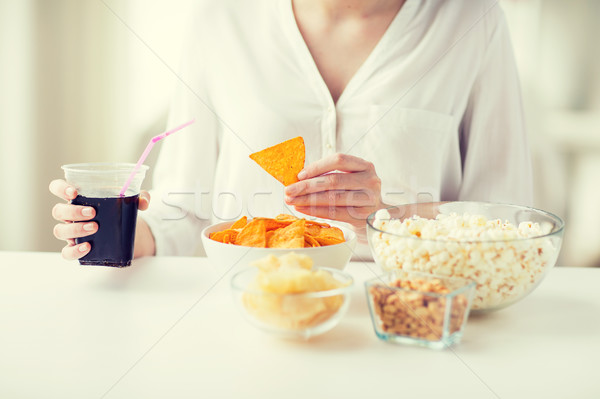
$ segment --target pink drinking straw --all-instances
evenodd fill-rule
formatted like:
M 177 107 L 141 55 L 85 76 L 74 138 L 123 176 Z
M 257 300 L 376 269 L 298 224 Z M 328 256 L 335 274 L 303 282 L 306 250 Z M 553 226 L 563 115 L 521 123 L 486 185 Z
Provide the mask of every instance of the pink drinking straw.
M 131 183 L 137 172 L 149 154 L 153 147 L 155 143 L 164 138 L 190 125 L 195 122 L 195 118 L 173 129 L 156 136 L 151 139 L 148 144 L 146 148 L 139 159 L 132 172 L 129 176 L 126 182 L 122 188 L 120 192 L 120 196 L 123 197 L 127 189 Z

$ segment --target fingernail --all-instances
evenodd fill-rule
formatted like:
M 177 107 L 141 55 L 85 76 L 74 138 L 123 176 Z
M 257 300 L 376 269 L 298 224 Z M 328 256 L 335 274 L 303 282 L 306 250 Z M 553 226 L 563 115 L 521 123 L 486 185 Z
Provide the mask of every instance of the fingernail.
M 93 231 L 95 228 L 95 224 L 93 223 L 86 223 L 85 225 L 84 223 L 83 229 L 86 231 Z
M 301 170 L 298 174 L 297 176 L 299 180 L 302 180 L 306 178 L 307 176 L 307 172 L 305 170 Z
M 93 214 L 93 208 L 92 208 L 87 207 L 82 209 L 82 215 L 85 216 L 92 216 Z
M 298 187 L 296 185 L 292 185 L 285 188 L 284 192 L 286 196 L 292 196 L 298 191 Z
M 75 194 L 75 190 L 71 187 L 67 187 L 69 188 L 66 188 L 65 192 L 68 197 L 71 197 Z
M 284 201 L 288 204 L 291 204 L 293 200 L 293 198 L 289 196 L 285 196 L 285 197 Z
M 88 245 L 90 244 L 86 243 L 84 243 L 79 246 L 79 251 L 82 252 L 86 252 L 88 249 Z

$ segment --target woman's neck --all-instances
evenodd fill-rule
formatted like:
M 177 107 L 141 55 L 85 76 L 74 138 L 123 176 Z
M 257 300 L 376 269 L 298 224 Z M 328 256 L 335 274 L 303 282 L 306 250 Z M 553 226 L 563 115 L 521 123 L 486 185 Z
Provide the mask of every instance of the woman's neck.
M 367 18 L 374 15 L 390 13 L 396 14 L 403 4 L 405 0 L 292 0 L 295 7 L 302 7 L 305 9 L 311 9 L 312 12 L 318 12 L 324 17 L 333 20 L 343 18 Z

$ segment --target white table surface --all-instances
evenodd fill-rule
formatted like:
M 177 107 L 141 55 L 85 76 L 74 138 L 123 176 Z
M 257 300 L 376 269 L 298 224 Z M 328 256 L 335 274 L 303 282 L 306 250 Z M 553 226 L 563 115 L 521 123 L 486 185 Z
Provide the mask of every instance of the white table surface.
M 371 326 L 362 282 L 378 270 L 374 264 L 352 263 L 346 268 L 356 279 L 351 308 L 336 329 L 307 341 L 286 341 L 262 333 L 245 322 L 234 305 L 228 288 L 231 272 L 211 264 L 206 258 L 146 258 L 135 261 L 131 268 L 84 267 L 61 259 L 58 253 L 0 252 L 0 398 L 219 398 L 401 398 L 600 398 L 600 269 L 554 268 L 534 293 L 512 307 L 490 314 L 470 318 L 461 344 L 442 351 L 390 344 L 377 339 Z

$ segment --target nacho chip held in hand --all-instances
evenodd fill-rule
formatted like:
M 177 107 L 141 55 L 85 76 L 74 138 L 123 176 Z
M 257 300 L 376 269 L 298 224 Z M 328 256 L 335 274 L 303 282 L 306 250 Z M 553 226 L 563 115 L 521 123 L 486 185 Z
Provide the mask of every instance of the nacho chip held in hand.
M 339 228 L 331 226 L 329 224 L 301 219 L 291 215 L 282 214 L 273 219 L 267 218 L 255 218 L 249 221 L 246 216 L 233 223 L 230 228 L 210 234 L 209 238 L 222 243 L 243 246 L 267 248 L 299 248 L 316 247 L 339 244 L 345 241 L 343 233 Z
M 286 186 L 294 183 L 298 181 L 297 174 L 304 168 L 305 158 L 305 147 L 303 137 L 298 137 L 289 140 L 250 155 L 250 158 L 276 179 Z

